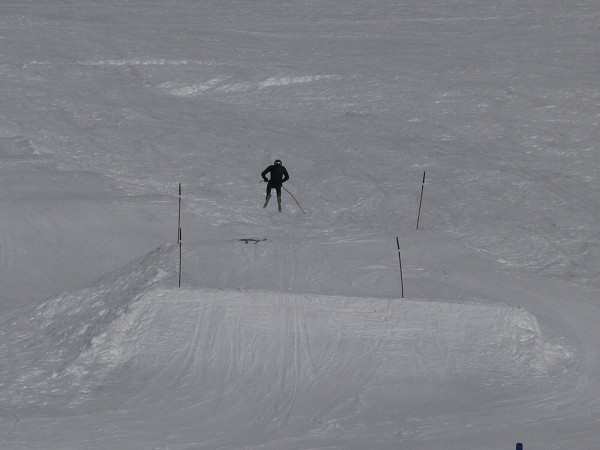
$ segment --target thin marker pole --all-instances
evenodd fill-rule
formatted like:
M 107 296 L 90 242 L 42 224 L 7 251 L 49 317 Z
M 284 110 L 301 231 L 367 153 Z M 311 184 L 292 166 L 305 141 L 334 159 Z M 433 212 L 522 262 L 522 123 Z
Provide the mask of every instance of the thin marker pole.
M 422 206 L 424 189 L 425 181 L 425 170 L 423 174 L 422 187 L 421 192 L 419 205 L 418 216 L 416 227 L 417 231 L 419 229 L 419 225 L 421 212 Z
M 404 292 L 403 277 L 402 264 L 400 250 L 399 239 L 400 238 L 396 237 L 398 253 L 400 270 L 401 291 L 401 298 L 404 298 Z
M 182 260 L 182 241 L 181 218 L 181 212 L 182 192 L 181 183 L 179 183 L 179 199 L 178 204 L 179 202 L 178 217 L 178 234 L 179 256 L 179 268 L 178 283 L 178 287 L 181 287 Z
M 178 234 L 177 243 L 181 242 L 180 241 L 181 233 L 181 212 L 182 192 L 181 183 L 179 183 L 178 198 Z
M 178 287 L 181 287 L 181 283 L 182 265 L 182 245 L 181 234 L 181 230 L 180 228 L 179 237 L 179 272 L 178 283 Z

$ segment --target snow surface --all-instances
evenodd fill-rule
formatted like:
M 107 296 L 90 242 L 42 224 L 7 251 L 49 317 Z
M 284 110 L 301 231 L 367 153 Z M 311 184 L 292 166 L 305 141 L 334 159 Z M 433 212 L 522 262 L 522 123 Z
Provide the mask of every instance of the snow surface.
M 527 450 L 600 448 L 600 248 L 599 159 L 600 121 L 600 8 L 596 0 L 406 0 L 310 0 L 0 1 L 0 449 L 294 448 L 509 449 L 522 442 Z M 266 210 L 260 172 L 279 157 L 292 175 L 286 186 L 304 206 L 305 215 L 286 192 L 281 215 L 273 201 Z M 183 288 L 176 288 L 180 246 L 176 245 L 178 182 L 183 186 Z M 423 171 L 427 173 L 420 229 L 415 231 Z M 402 300 L 396 236 L 400 239 L 405 295 Z

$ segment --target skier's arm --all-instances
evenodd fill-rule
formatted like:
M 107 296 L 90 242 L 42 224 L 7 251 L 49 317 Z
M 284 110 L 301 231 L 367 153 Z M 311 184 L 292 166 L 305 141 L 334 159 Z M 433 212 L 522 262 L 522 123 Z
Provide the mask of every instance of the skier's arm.
M 265 182 L 269 181 L 268 180 L 266 177 L 266 174 L 270 172 L 270 166 L 266 168 L 261 174 L 262 177 Z
M 283 174 L 284 176 L 282 180 L 282 183 L 285 183 L 288 179 L 289 181 L 289 175 L 286 169 L 284 167 Z

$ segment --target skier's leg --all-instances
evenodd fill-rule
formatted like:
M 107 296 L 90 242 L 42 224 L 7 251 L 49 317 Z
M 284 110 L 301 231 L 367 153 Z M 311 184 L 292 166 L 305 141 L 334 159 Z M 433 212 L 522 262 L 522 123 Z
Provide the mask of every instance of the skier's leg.
M 266 191 L 266 195 L 265 204 L 264 202 L 263 208 L 266 208 L 268 204 L 271 197 L 271 186 L 267 185 Z
M 266 208 L 268 204 L 271 197 L 271 195 L 269 194 L 267 194 L 264 205 L 263 204 L 263 208 Z
M 281 187 L 277 187 L 276 190 L 277 194 L 278 210 L 280 212 L 282 211 L 281 202 Z

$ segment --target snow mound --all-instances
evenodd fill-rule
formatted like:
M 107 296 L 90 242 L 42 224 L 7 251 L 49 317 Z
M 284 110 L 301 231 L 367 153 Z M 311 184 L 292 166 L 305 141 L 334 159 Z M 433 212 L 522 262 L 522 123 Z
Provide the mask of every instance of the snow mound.
M 432 301 L 412 301 L 252 291 L 204 290 L 175 291 L 171 290 L 152 290 L 140 301 L 153 307 L 147 309 L 153 325 L 148 327 L 149 352 L 173 355 L 181 348 L 200 345 L 203 339 L 221 347 L 221 351 L 208 355 L 201 348 L 193 358 L 204 371 L 216 359 L 224 359 L 240 364 L 245 357 L 266 362 L 281 370 L 290 364 L 305 366 L 307 380 L 321 377 L 324 367 L 340 365 L 339 370 L 354 373 L 377 368 L 370 376 L 389 376 L 398 382 L 410 379 L 502 375 L 525 376 L 543 373 L 547 368 L 545 342 L 535 317 L 525 310 L 501 304 L 451 303 Z M 275 361 L 277 353 L 295 355 L 296 361 Z M 167 334 L 170 338 L 172 347 L 165 351 L 163 338 Z M 242 349 L 238 354 L 231 354 L 231 347 Z M 328 381 L 335 385 L 335 377 Z
M 165 245 L 85 289 L 61 295 L 2 323 L 0 354 L 0 404 L 14 415 L 16 411 L 32 416 L 50 416 L 55 411 L 72 411 L 71 419 L 60 422 L 73 437 L 93 435 L 96 422 L 90 415 L 100 414 L 104 432 L 117 437 L 132 426 L 123 417 L 144 417 L 131 436 L 133 447 L 165 440 L 164 429 L 181 441 L 190 440 L 209 447 L 264 444 L 300 438 L 315 447 L 359 424 L 376 427 L 391 412 L 399 418 L 418 407 L 426 411 L 433 398 L 442 406 L 448 398 L 478 395 L 507 398 L 517 396 L 513 388 L 527 380 L 544 379 L 560 348 L 547 346 L 535 317 L 523 309 L 500 304 L 366 298 L 252 290 L 174 289 L 165 287 L 170 267 L 175 267 L 173 245 Z M 127 439 L 118 443 L 126 449 Z
M 131 342 L 137 337 L 131 334 L 135 329 L 136 312 L 131 313 L 131 307 L 147 289 L 168 274 L 167 265 L 172 245 L 165 244 L 152 252 L 98 281 L 91 287 L 67 293 L 51 299 L 19 316 L 6 320 L 1 324 L 0 369 L 0 404 L 13 407 L 35 407 L 40 413 L 45 406 L 56 406 L 56 402 L 70 402 L 87 398 L 92 388 L 101 385 L 106 377 L 117 366 L 131 357 Z M 93 350 L 109 334 L 116 340 L 113 346 L 104 353 Z
M 314 405 L 326 391 L 331 402 L 344 392 L 355 393 L 385 385 L 415 380 L 485 378 L 492 376 L 521 377 L 543 373 L 545 369 L 544 341 L 535 318 L 525 310 L 502 305 L 409 301 L 250 291 L 212 290 L 168 290 L 154 286 L 167 275 L 172 246 L 165 245 L 83 290 L 64 294 L 2 324 L 0 402 L 13 407 L 35 406 L 38 412 L 61 401 L 71 406 L 79 405 L 109 386 L 118 390 L 138 383 L 127 378 L 132 374 L 145 380 L 161 379 L 174 390 L 194 391 L 196 385 L 204 386 L 197 395 L 204 398 L 209 391 L 216 397 L 224 395 L 224 390 L 261 392 L 244 399 L 253 409 L 272 392 L 274 379 L 280 381 L 279 396 L 300 395 Z M 273 404 L 294 404 L 295 400 L 278 398 Z

